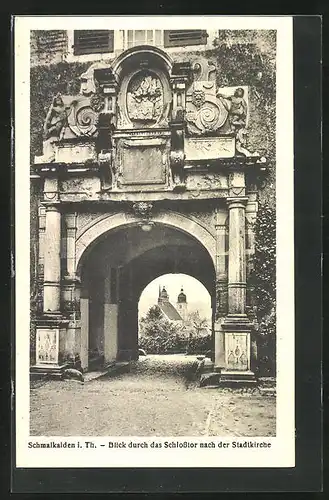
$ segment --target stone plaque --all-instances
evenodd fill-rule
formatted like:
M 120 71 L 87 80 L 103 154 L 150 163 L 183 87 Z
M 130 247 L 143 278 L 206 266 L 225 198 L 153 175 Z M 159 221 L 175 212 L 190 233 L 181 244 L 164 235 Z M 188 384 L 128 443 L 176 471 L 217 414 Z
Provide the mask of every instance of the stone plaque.
M 58 163 L 64 163 L 71 164 L 78 163 L 80 164 L 89 161 L 97 162 L 97 157 L 94 145 L 90 143 L 81 143 L 77 145 L 71 144 L 67 144 L 63 146 L 62 145 L 57 148 L 55 155 L 55 161 Z
M 225 335 L 225 349 L 226 367 L 228 370 L 232 370 L 245 371 L 250 369 L 250 334 L 247 332 L 241 332 L 237 333 L 227 332 Z
M 185 140 L 185 152 L 187 161 L 214 160 L 222 158 L 232 158 L 235 153 L 235 137 L 217 137 L 209 138 L 189 138 Z
M 124 140 L 120 141 L 120 159 L 122 175 L 120 181 L 124 184 L 163 184 L 166 180 L 166 169 L 167 161 L 166 141 L 158 139 L 148 139 L 146 140 Z
M 36 365 L 51 364 L 58 365 L 59 341 L 59 328 L 37 328 L 36 337 Z

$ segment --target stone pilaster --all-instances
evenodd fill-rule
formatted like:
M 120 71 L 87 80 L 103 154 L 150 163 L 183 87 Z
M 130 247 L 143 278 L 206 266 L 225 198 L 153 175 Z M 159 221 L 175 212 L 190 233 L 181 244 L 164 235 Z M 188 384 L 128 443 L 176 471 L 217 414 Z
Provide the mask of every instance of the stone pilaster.
M 105 365 L 116 360 L 118 351 L 118 315 L 117 292 L 117 268 L 111 268 L 108 264 L 104 287 L 104 359 Z
M 223 317 L 227 314 L 227 276 L 226 253 L 226 226 L 219 220 L 218 213 L 216 213 L 216 222 L 215 226 L 216 232 L 216 297 L 214 331 L 215 355 L 214 360 L 216 369 L 225 367 L 225 355 L 224 332 L 222 328 Z
M 227 277 L 226 254 L 226 226 L 222 224 L 215 224 L 216 232 L 216 318 L 223 316 L 227 313 Z
M 46 210 L 44 206 L 40 206 L 38 215 L 39 217 L 39 241 L 38 264 L 38 276 L 43 278 L 44 274 L 44 247 L 46 223 Z
M 67 252 L 67 265 L 66 267 L 68 276 L 73 277 L 75 273 L 75 245 L 77 225 L 77 218 L 76 213 L 72 214 L 68 214 L 65 216 L 66 232 L 67 246 L 66 244 Z
M 60 253 L 61 247 L 61 214 L 57 205 L 48 205 L 46 209 L 46 226 L 44 244 L 44 296 L 43 309 L 44 313 L 59 313 L 60 309 L 60 291 L 61 269 Z

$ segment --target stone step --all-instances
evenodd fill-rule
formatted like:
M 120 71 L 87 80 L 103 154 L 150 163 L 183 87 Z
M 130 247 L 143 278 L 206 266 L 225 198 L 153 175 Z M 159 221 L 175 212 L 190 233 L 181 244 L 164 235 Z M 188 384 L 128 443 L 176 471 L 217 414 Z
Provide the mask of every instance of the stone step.
M 252 372 L 240 373 L 242 372 L 233 372 L 227 373 L 214 372 L 210 373 L 203 373 L 200 378 L 200 387 L 210 386 L 225 387 L 234 387 L 249 386 L 253 386 L 257 385 L 257 380 Z
M 36 378 L 40 378 L 44 376 L 48 376 L 50 378 L 61 378 L 62 374 L 65 369 L 69 367 L 69 366 L 70 365 L 67 364 L 63 365 L 54 366 L 48 365 L 35 365 L 30 367 L 30 377 L 36 379 Z

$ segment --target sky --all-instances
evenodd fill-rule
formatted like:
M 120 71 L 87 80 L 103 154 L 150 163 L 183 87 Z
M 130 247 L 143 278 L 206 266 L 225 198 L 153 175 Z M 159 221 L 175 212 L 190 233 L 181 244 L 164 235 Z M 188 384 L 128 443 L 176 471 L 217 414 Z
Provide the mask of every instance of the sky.
M 139 317 L 145 315 L 150 307 L 157 304 L 159 289 L 159 285 L 164 286 L 169 294 L 169 301 L 176 307 L 177 297 L 182 287 L 187 297 L 188 311 L 199 310 L 200 316 L 209 319 L 211 318 L 211 305 L 210 296 L 207 290 L 199 281 L 192 277 L 184 274 L 167 274 L 153 280 L 144 290 L 141 295 L 139 303 Z

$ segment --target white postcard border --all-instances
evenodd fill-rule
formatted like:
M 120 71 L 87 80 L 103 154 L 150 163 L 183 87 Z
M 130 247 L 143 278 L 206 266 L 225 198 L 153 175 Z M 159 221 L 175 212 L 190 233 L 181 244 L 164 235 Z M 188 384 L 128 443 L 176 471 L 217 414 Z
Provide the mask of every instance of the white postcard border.
M 15 20 L 14 44 L 15 49 L 15 217 L 16 337 L 16 350 L 15 354 L 16 467 L 236 467 L 291 467 L 295 466 L 294 369 L 294 220 L 293 197 L 293 66 L 292 16 L 245 17 L 231 16 L 155 16 L 139 17 L 138 22 L 141 27 L 163 28 L 166 23 L 172 28 L 190 27 L 224 29 L 277 29 L 277 161 L 276 165 L 277 227 L 277 433 L 275 438 L 199 438 L 189 437 L 183 438 L 89 437 L 57 437 L 50 438 L 29 436 L 29 390 L 30 254 L 30 166 L 29 162 L 30 128 L 29 90 L 30 56 L 29 32 L 33 29 L 70 29 L 99 28 L 128 29 L 136 26 L 136 17 L 122 16 L 101 17 L 39 16 L 17 16 Z M 137 442 L 195 442 L 214 441 L 217 448 L 161 448 L 115 449 L 115 453 L 99 444 L 111 441 L 132 441 Z M 94 442 L 97 447 L 41 449 L 29 447 L 29 442 Z M 232 448 L 232 441 L 241 442 L 262 442 L 271 443 L 271 448 Z M 230 442 L 230 447 L 218 447 L 219 442 Z

